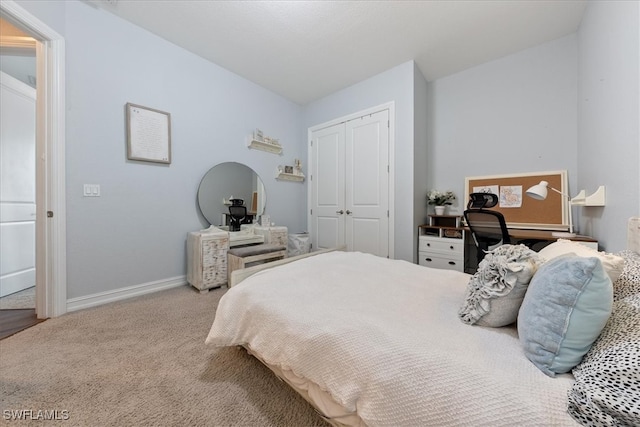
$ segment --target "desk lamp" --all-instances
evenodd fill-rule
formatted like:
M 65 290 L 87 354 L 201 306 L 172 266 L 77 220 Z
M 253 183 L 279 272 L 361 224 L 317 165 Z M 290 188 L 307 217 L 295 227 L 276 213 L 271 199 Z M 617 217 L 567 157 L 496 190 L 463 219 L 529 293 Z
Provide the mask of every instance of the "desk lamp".
M 539 200 L 546 200 L 548 192 L 548 188 L 556 192 L 567 199 L 568 203 L 569 225 L 569 232 L 552 232 L 552 235 L 556 237 L 564 237 L 568 238 L 575 237 L 577 233 L 574 233 L 572 218 L 571 205 L 570 197 L 558 190 L 552 187 L 549 187 L 547 181 L 541 181 L 540 183 L 531 187 L 526 191 L 526 195 L 534 199 Z

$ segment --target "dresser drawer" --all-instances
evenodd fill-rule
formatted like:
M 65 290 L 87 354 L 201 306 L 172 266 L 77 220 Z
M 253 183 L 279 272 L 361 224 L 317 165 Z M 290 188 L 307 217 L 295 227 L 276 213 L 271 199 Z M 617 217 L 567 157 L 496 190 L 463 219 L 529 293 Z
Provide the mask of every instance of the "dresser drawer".
M 464 272 L 464 257 L 449 257 L 437 255 L 427 252 L 419 252 L 419 265 L 435 268 L 442 269 L 446 269 L 459 271 Z
M 227 266 L 225 262 L 224 264 L 220 264 L 203 268 L 202 273 L 202 284 L 201 289 L 206 289 L 218 285 L 222 285 L 227 283 Z
M 288 242 L 288 236 L 287 238 L 288 233 L 285 231 L 272 231 L 270 234 L 270 243 L 280 245 L 287 246 Z
M 225 237 L 223 238 L 202 238 L 202 248 L 203 254 L 207 252 L 221 250 L 227 250 L 229 247 L 229 238 Z
M 463 254 L 464 248 L 464 243 L 462 239 L 437 238 L 422 236 L 419 239 L 419 251 L 423 251 L 438 252 L 444 254 L 450 253 Z

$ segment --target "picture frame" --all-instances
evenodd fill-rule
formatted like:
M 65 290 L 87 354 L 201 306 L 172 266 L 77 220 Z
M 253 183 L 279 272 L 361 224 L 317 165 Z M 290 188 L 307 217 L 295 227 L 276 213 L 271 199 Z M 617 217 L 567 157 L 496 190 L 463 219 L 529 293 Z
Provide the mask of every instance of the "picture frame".
M 126 107 L 127 149 L 127 159 L 132 160 L 169 164 L 171 163 L 171 126 L 170 113 L 127 102 Z
M 293 174 L 293 166 L 289 166 L 285 165 L 284 168 L 284 173 L 291 174 Z

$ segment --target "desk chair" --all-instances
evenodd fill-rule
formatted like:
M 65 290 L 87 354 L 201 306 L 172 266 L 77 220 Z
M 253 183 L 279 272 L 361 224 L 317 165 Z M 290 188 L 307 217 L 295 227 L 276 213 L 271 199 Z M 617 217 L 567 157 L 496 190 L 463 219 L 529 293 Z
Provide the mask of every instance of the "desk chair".
M 228 207 L 230 216 L 229 221 L 230 227 L 230 231 L 240 231 L 242 222 L 247 215 L 247 210 L 245 206 L 239 205 L 232 205 Z
M 471 231 L 471 234 L 477 249 L 477 262 L 480 263 L 485 256 L 486 252 L 494 249 L 504 244 L 510 244 L 511 240 L 509 235 L 504 216 L 500 212 L 484 209 L 496 206 L 498 202 L 498 198 L 495 194 L 483 193 L 471 193 L 470 200 L 464 213 L 465 220 Z

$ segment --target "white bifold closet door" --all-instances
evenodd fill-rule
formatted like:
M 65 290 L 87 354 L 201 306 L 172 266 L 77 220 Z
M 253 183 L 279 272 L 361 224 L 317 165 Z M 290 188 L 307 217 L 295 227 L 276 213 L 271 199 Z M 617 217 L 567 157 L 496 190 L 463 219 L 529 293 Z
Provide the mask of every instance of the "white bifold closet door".
M 314 249 L 322 249 L 346 245 L 347 250 L 365 252 L 385 257 L 389 257 L 389 110 L 378 112 L 312 132 L 311 151 L 311 236 Z

